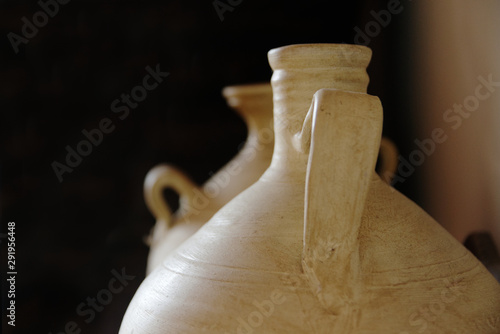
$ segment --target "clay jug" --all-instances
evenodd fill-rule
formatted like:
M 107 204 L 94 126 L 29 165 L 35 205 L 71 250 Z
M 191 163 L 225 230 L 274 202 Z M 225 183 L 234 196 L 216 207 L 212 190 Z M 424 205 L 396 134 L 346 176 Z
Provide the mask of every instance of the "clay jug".
M 130 304 L 119 333 L 356 333 L 498 333 L 500 329 L 500 286 L 481 264 L 461 245 L 420 208 L 381 180 L 374 171 L 381 136 L 382 110 L 379 100 L 366 94 L 368 78 L 365 70 L 371 55 L 370 50 L 360 45 L 296 45 L 270 50 L 269 58 L 273 73 L 275 132 L 275 152 L 270 166 L 259 180 L 221 209 L 196 233 L 167 257 L 163 263 L 145 279 Z
M 260 84 L 232 86 L 224 88 L 222 93 L 231 107 L 238 111 L 245 121 L 248 127 L 248 137 L 240 153 L 214 175 L 201 187 L 195 184 L 185 173 L 174 166 L 167 164 L 162 164 L 152 168 L 145 178 L 144 189 L 145 202 L 153 215 L 157 220 L 151 234 L 147 239 L 147 243 L 150 247 L 146 272 L 148 274 L 161 263 L 164 258 L 193 234 L 219 210 L 222 206 L 239 193 L 255 182 L 270 164 L 274 139 L 272 116 L 272 93 L 271 84 Z M 397 167 L 398 151 L 393 142 L 387 138 L 383 138 L 380 145 L 379 164 L 377 171 L 386 182 L 390 183 Z M 180 196 L 180 207 L 176 212 L 172 212 L 163 197 L 163 191 L 167 188 L 174 189 Z
M 271 160 L 274 142 L 272 111 L 272 89 L 270 83 L 260 83 L 225 87 L 222 92 L 229 106 L 238 112 L 247 125 L 248 133 L 245 143 L 236 156 L 201 186 L 197 185 L 183 172 L 174 166 L 166 164 L 159 165 L 150 170 L 145 179 L 144 188 L 145 202 L 157 221 L 147 241 L 150 247 L 147 266 L 147 273 L 151 272 L 166 256 L 200 228 L 205 223 L 224 205 L 238 194 L 256 181 L 269 166 Z M 171 188 L 179 194 L 179 208 L 176 212 L 172 213 L 163 196 L 164 188 Z

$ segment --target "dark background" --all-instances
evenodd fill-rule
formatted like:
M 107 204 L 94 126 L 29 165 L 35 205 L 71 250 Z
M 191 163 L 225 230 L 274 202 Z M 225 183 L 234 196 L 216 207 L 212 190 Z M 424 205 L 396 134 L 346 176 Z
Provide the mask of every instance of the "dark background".
M 181 167 L 200 184 L 235 154 L 247 135 L 244 123 L 226 105 L 220 93 L 225 85 L 267 81 L 272 74 L 267 61 L 267 51 L 272 48 L 295 43 L 354 43 L 356 25 L 364 30 L 365 24 L 373 19 L 369 11 L 387 9 L 387 1 L 282 1 L 244 0 L 220 20 L 211 0 L 201 1 L 122 2 L 73 0 L 59 7 L 59 12 L 15 53 L 7 37 L 9 31 L 21 35 L 23 15 L 31 22 L 33 14 L 42 9 L 35 1 L 0 1 L 0 99 L 1 113 L 0 206 L 2 233 L 6 233 L 7 221 L 16 221 L 16 328 L 6 326 L 5 303 L 6 246 L 2 243 L 2 320 L 4 333 L 60 333 L 68 321 L 75 321 L 84 333 L 116 333 L 127 305 L 144 276 L 148 247 L 142 242 L 155 222 L 144 204 L 142 189 L 145 174 L 157 163 L 168 162 Z M 408 28 L 411 17 L 411 2 L 402 1 L 405 11 L 392 18 L 391 23 L 369 42 L 375 56 L 368 70 L 371 80 L 368 93 L 380 96 L 385 109 L 384 133 L 396 142 L 403 156 L 407 156 L 412 139 L 412 113 L 409 92 L 412 36 Z M 97 128 L 100 120 L 109 117 L 117 127 L 70 173 L 65 173 L 60 184 L 51 166 L 52 161 L 65 162 L 67 144 L 73 148 L 84 138 L 81 131 Z M 110 103 L 142 82 L 147 66 L 157 66 L 171 74 L 122 121 L 111 110 Z M 113 296 L 113 301 L 88 324 L 75 312 L 78 305 L 107 287 L 113 269 L 120 271 L 124 266 L 127 274 L 137 276 L 122 292 Z M 418 171 L 396 188 L 419 203 L 417 185 Z

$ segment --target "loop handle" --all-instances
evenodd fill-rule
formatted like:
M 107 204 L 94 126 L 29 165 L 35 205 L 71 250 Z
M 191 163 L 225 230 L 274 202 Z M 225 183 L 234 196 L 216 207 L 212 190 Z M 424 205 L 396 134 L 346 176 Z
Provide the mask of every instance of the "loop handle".
M 178 212 L 186 214 L 189 209 L 193 207 L 194 190 L 198 187 L 185 173 L 173 166 L 166 164 L 161 164 L 151 169 L 146 176 L 144 184 L 144 195 L 146 204 L 153 215 L 157 220 L 161 220 L 165 222 L 168 228 L 172 227 L 173 223 L 173 214 L 171 209 L 165 200 L 163 194 L 164 188 L 171 188 L 179 194 L 179 200 L 180 206 Z

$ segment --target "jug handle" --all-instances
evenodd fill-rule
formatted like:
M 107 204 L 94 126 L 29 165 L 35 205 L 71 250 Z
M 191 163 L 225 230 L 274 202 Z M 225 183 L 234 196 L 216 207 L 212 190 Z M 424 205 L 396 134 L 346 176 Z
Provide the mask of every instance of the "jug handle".
M 377 171 L 383 181 L 390 185 L 397 169 L 398 163 L 398 157 L 399 153 L 396 145 L 387 137 L 381 137 L 379 153 L 380 157 L 380 165 Z M 311 135 L 312 119 L 313 113 L 312 111 L 313 103 L 305 118 L 301 132 L 297 133 L 294 137 L 293 142 L 295 149 L 303 153 L 308 153 L 310 148 Z
M 194 190 L 198 188 L 196 184 L 184 173 L 180 170 L 168 164 L 160 164 L 151 169 L 147 174 L 144 183 L 144 193 L 145 201 L 149 209 L 155 218 L 165 222 L 168 228 L 172 227 L 173 223 L 172 213 L 171 209 L 165 200 L 163 194 L 163 190 L 167 188 L 171 188 L 179 194 L 179 205 L 178 213 L 187 214 L 189 209 L 193 207 Z
M 308 115 L 311 125 L 302 135 L 309 133 L 310 139 L 297 137 L 297 142 L 310 143 L 306 181 L 304 238 L 303 242 L 302 265 L 311 287 L 324 307 L 336 315 L 356 304 L 362 289 L 360 267 L 358 235 L 371 178 L 375 175 L 375 166 L 378 154 L 382 129 L 382 107 L 378 98 L 366 94 L 328 89 L 323 89 L 316 92 Z
M 379 150 L 380 158 L 380 165 L 376 173 L 380 175 L 382 180 L 388 184 L 391 184 L 393 178 L 396 172 L 398 165 L 398 157 L 399 153 L 396 146 L 390 139 L 386 137 L 382 137 L 380 144 L 380 152 Z

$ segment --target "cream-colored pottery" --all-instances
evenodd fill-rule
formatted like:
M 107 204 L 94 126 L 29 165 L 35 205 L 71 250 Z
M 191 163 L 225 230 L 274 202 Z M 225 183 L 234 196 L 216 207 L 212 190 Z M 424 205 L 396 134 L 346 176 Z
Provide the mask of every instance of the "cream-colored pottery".
M 206 182 L 202 187 L 198 187 L 186 174 L 174 166 L 167 164 L 162 164 L 153 168 L 146 177 L 144 185 L 145 201 L 157 221 L 152 233 L 148 240 L 150 247 L 147 268 L 147 275 L 159 265 L 165 257 L 199 229 L 206 222 L 224 205 L 238 194 L 256 181 L 270 165 L 274 141 L 273 120 L 272 116 L 273 108 L 272 89 L 270 83 L 232 86 L 224 88 L 222 93 L 231 107 L 238 111 L 245 121 L 248 127 L 248 138 L 239 154 Z M 389 183 L 397 168 L 397 150 L 394 144 L 387 138 L 382 138 L 380 146 L 380 164 L 378 171 L 384 180 Z M 171 188 L 177 191 L 180 197 L 180 209 L 173 214 L 162 196 L 164 188 Z
M 144 188 L 145 200 L 149 208 L 157 220 L 149 240 L 150 250 L 147 267 L 147 273 L 151 272 L 166 256 L 200 228 L 205 223 L 224 205 L 242 191 L 255 182 L 270 165 L 274 143 L 273 121 L 272 114 L 273 108 L 272 89 L 269 83 L 225 87 L 222 93 L 230 107 L 236 110 L 246 123 L 248 130 L 246 142 L 237 155 L 200 187 L 193 182 L 187 175 L 175 167 L 167 164 L 158 165 L 149 172 L 145 179 Z M 173 215 L 165 201 L 162 192 L 166 188 L 172 188 L 179 194 L 180 202 L 179 210 Z
M 500 332 L 500 286 L 480 262 L 418 206 L 381 180 L 374 171 L 381 136 L 382 108 L 378 98 L 366 94 L 368 78 L 365 70 L 371 57 L 370 49 L 362 46 L 320 44 L 316 45 L 294 45 L 271 50 L 268 58 L 274 73 L 272 79 L 274 96 L 275 148 L 271 165 L 259 180 L 221 209 L 196 233 L 168 256 L 162 264 L 145 279 L 130 304 L 122 322 L 120 333 L 197 333 L 288 333 L 383 334 L 437 333 L 492 334 Z
M 380 175 L 380 178 L 390 185 L 395 175 L 398 165 L 398 159 L 399 153 L 397 148 L 395 144 L 389 139 L 383 136 L 380 142 L 379 161 L 379 165 L 376 172 Z

